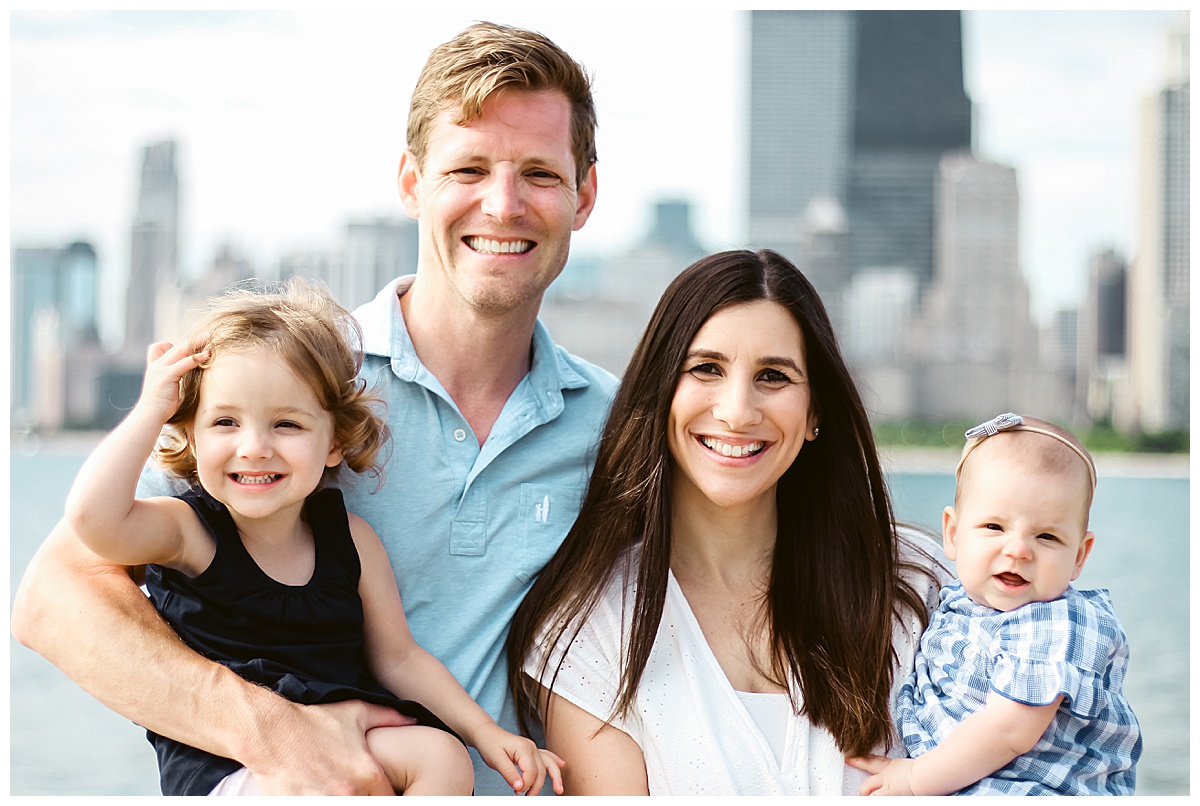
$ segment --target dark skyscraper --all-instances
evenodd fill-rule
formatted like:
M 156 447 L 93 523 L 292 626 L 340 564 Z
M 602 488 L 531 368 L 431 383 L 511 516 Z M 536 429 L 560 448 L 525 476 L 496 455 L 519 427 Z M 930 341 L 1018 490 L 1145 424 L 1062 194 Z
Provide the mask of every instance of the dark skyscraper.
M 755 246 L 774 246 L 805 265 L 803 214 L 813 201 L 835 202 L 846 212 L 848 231 L 846 272 L 899 267 L 912 272 L 924 287 L 932 276 L 934 186 L 941 154 L 971 147 L 971 105 L 963 87 L 961 13 L 957 11 L 753 11 L 751 20 L 750 239 Z
M 961 14 L 957 11 L 875 11 L 854 13 L 857 25 L 854 143 L 847 206 L 850 234 L 850 271 L 882 267 L 901 267 L 911 270 L 925 287 L 933 275 L 933 196 L 939 161 L 943 153 L 971 147 L 971 106 L 963 87 L 961 28 Z

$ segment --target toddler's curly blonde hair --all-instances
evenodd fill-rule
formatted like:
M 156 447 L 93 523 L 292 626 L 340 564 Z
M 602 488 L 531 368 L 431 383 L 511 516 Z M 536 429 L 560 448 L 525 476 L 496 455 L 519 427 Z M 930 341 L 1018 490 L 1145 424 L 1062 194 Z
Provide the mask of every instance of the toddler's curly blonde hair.
M 187 373 L 180 382 L 180 403 L 153 455 L 168 472 L 198 484 L 192 436 L 204 373 L 221 354 L 253 348 L 266 348 L 275 352 L 297 375 L 309 383 L 322 407 L 334 417 L 333 441 L 343 452 L 345 465 L 357 473 L 368 472 L 378 477 L 382 472 L 381 452 L 391 435 L 380 412 L 385 403 L 358 376 L 362 360 L 362 332 L 351 315 L 331 297 L 325 288 L 294 277 L 285 282 L 256 287 L 237 285 L 208 299 L 206 311 L 190 330 L 188 340 L 193 354 L 209 351 L 204 363 Z M 327 468 L 324 479 L 329 482 L 340 468 Z

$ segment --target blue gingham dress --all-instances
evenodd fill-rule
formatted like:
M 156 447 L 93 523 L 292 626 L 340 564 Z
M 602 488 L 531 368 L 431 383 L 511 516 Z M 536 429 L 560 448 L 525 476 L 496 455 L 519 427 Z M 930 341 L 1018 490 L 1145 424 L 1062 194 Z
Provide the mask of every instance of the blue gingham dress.
M 914 671 L 899 693 L 897 723 L 910 756 L 915 758 L 936 746 L 966 717 L 984 707 L 989 690 L 1027 705 L 1047 705 L 1060 694 L 1066 695 L 1050 725 L 1031 751 L 957 794 L 1052 795 L 1134 794 L 1136 763 L 1143 749 L 1138 723 L 1121 690 L 1128 663 L 1128 644 L 1106 590 L 1069 590 L 1055 601 L 1029 604 L 1006 613 L 972 602 L 959 581 L 942 588 L 940 604 L 923 636 Z

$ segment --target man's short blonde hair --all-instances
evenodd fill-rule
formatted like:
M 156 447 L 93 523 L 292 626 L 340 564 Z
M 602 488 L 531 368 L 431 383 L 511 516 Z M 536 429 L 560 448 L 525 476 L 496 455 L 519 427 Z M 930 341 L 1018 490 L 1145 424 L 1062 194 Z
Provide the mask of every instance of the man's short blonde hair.
M 499 91 L 558 91 L 564 94 L 571 107 L 571 147 L 575 161 L 577 189 L 583 182 L 597 159 L 595 140 L 596 116 L 589 78 L 581 65 L 544 35 L 514 27 L 480 21 L 470 26 L 455 37 L 432 51 L 419 77 L 411 98 L 407 129 L 407 145 L 421 167 L 428 149 L 430 133 L 438 116 L 447 109 L 457 110 L 456 124 L 461 125 L 480 118 L 485 100 Z

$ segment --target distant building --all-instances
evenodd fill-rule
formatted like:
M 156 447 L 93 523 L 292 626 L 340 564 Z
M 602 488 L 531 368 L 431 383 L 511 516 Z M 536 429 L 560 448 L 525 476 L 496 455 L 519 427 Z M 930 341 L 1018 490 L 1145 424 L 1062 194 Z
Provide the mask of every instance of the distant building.
M 963 86 L 961 11 L 855 11 L 857 25 L 853 152 L 847 202 L 850 233 L 851 272 L 882 266 L 905 266 L 927 287 L 933 275 L 934 187 L 943 153 L 970 149 L 972 108 Z
M 61 247 L 18 247 L 13 250 L 11 269 L 11 426 L 18 428 L 31 427 L 54 429 L 89 417 L 94 398 L 89 361 L 94 362 L 101 351 L 97 327 L 97 258 L 92 244 L 80 241 Z
M 172 295 L 177 284 L 179 244 L 179 181 L 176 164 L 176 143 L 172 139 L 144 146 L 135 214 L 131 229 L 130 265 L 126 307 L 125 349 L 131 356 L 144 354 L 145 347 L 160 338 L 156 320 L 162 291 Z
M 1018 263 L 1019 201 L 1015 169 L 1009 166 L 981 160 L 963 153 L 944 156 L 940 166 L 936 204 L 935 267 L 933 281 L 912 334 L 918 363 L 914 377 L 917 414 L 922 420 L 977 419 L 1005 410 L 1033 412 L 1046 419 L 1063 420 L 1069 415 L 1070 391 L 1063 380 L 1042 364 L 1036 329 L 1030 315 L 1029 290 Z
M 810 262 L 804 248 L 804 215 L 815 198 L 835 201 L 847 216 L 846 269 L 852 273 L 899 266 L 913 273 L 923 288 L 932 277 L 934 183 L 941 154 L 971 147 L 971 103 L 963 88 L 961 21 L 960 11 L 786 11 L 751 11 L 749 239 L 753 246 L 777 248 L 803 268 Z
M 1081 339 L 1085 336 L 1080 308 L 1068 307 L 1055 311 L 1048 326 L 1042 329 L 1039 334 L 1040 353 L 1043 366 L 1060 378 L 1064 393 L 1069 393 L 1069 408 L 1064 415 L 1066 423 L 1083 428 L 1092 422 L 1084 404 L 1086 396 L 1079 387 L 1085 382 L 1080 377 L 1080 359 L 1083 349 Z
M 748 216 L 748 239 L 753 248 L 772 248 L 802 264 L 799 241 L 802 221 L 811 202 L 819 197 L 845 207 L 852 152 L 854 116 L 854 77 L 856 26 L 853 11 L 779 11 L 755 10 L 751 14 Z
M 1093 254 L 1089 262 L 1087 293 L 1079 315 L 1075 379 L 1076 399 L 1087 419 L 1093 422 L 1115 424 L 1118 413 L 1128 399 L 1127 326 L 1127 263 L 1123 256 L 1113 249 L 1104 249 Z
M 398 276 L 417 273 L 418 227 L 415 221 L 408 219 L 377 218 L 370 220 L 349 221 L 345 226 L 340 264 L 332 274 L 329 284 L 333 296 L 345 307 L 351 310 L 372 299 L 385 284 Z
M 845 295 L 845 327 L 838 329 L 844 355 L 851 366 L 861 395 L 873 421 L 891 421 L 910 419 L 918 406 L 912 380 L 911 362 L 906 338 L 917 305 L 919 281 L 909 270 L 899 268 L 864 271 L 852 279 Z
M 1143 103 L 1140 139 L 1138 249 L 1129 269 L 1128 329 L 1130 398 L 1121 418 L 1126 427 L 1145 432 L 1190 428 L 1190 76 L 1188 64 L 1189 35 L 1185 27 L 1170 34 L 1168 85 Z
M 848 267 L 848 226 L 843 206 L 831 197 L 817 196 L 810 201 L 801 220 L 799 246 L 803 259 L 799 267 L 818 292 L 837 333 L 841 333 L 848 324 L 844 309 L 844 299 L 851 276 Z

